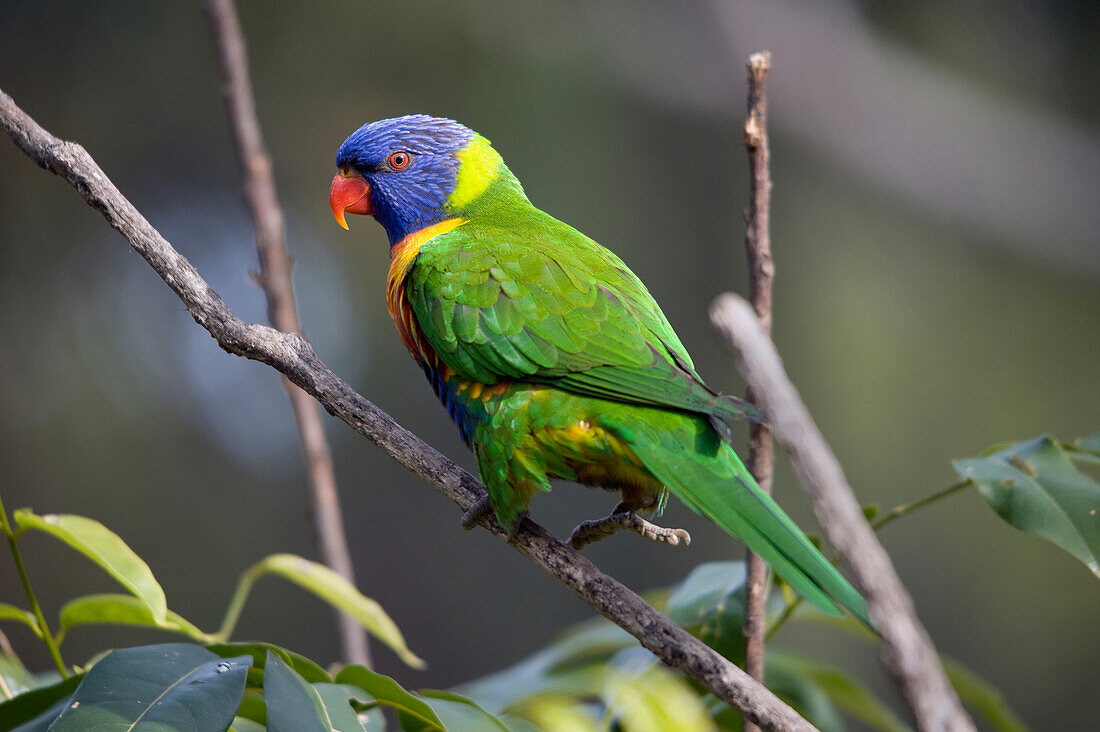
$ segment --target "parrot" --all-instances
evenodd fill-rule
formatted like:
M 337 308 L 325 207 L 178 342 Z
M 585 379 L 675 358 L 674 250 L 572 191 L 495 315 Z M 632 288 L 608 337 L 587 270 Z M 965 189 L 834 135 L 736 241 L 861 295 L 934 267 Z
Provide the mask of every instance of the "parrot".
M 607 517 L 579 523 L 569 540 L 576 549 L 625 529 L 671 545 L 691 542 L 687 531 L 657 526 L 644 516 L 659 516 L 671 494 L 758 554 L 795 590 L 827 614 L 840 615 L 842 607 L 869 625 L 866 601 L 770 496 L 761 490 L 732 447 L 731 424 L 740 419 L 764 420 L 761 410 L 735 397 L 718 393 L 703 382 L 685 348 L 648 289 L 615 253 L 536 207 L 488 139 L 452 119 L 415 114 L 367 123 L 348 136 L 338 149 L 329 203 L 339 225 L 348 229 L 346 214 L 371 215 L 383 226 L 390 242 L 386 302 L 403 344 L 422 369 L 473 455 L 487 495 L 462 517 L 468 529 L 490 513 L 513 538 L 534 496 L 551 489 L 551 480 L 565 480 L 618 493 L 621 500 Z

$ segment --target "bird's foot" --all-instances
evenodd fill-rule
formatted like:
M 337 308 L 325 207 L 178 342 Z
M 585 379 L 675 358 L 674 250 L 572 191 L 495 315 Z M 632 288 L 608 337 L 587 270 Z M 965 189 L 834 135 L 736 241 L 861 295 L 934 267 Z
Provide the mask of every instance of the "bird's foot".
M 688 546 L 691 542 L 690 534 L 685 529 L 661 527 L 635 514 L 629 514 L 629 524 L 624 527 L 654 541 L 664 542 L 673 546 L 683 545 Z
M 463 514 L 461 520 L 461 524 L 464 529 L 468 530 L 472 529 L 480 523 L 480 521 L 493 511 L 492 505 L 488 494 L 481 496 L 478 502 Z
M 690 535 L 686 530 L 661 527 L 645 519 L 631 511 L 613 513 L 601 519 L 585 521 L 575 527 L 570 536 L 569 543 L 573 548 L 579 550 L 584 546 L 609 537 L 622 529 L 628 529 L 652 540 L 667 543 L 673 546 L 682 544 L 687 547 L 691 541 Z

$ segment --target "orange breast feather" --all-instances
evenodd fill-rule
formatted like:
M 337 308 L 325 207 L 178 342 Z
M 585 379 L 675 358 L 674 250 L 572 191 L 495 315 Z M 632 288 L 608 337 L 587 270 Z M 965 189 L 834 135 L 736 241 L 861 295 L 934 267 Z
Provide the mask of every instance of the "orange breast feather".
M 409 234 L 390 248 L 390 263 L 387 280 L 387 300 L 388 310 L 403 341 L 412 356 L 420 363 L 438 367 L 438 361 L 434 351 L 424 338 L 416 322 L 406 296 L 405 287 L 405 279 L 423 244 L 435 236 L 451 230 L 464 223 L 463 219 L 451 218 Z

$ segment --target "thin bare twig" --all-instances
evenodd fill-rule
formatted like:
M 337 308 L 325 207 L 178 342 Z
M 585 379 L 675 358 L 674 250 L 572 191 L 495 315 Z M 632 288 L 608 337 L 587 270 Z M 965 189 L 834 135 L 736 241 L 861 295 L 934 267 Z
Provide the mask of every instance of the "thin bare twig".
M 192 266 L 130 204 L 81 146 L 54 138 L 14 104 L 12 99 L 0 90 L 0 125 L 9 132 L 18 147 L 34 161 L 69 182 L 133 247 L 180 298 L 195 321 L 205 328 L 225 351 L 271 365 L 319 401 L 328 410 L 466 511 L 477 504 L 485 489 L 477 479 L 418 438 L 336 376 L 318 357 L 302 336 L 243 321 L 232 312 Z M 726 659 L 656 611 L 639 596 L 550 535 L 545 529 L 527 520 L 509 544 L 571 590 L 594 609 L 638 639 L 640 643 L 667 664 L 684 672 L 765 728 L 780 730 L 811 730 L 816 729 L 781 700 Z M 480 524 L 496 536 L 507 540 L 507 535 L 490 516 Z
M 872 529 L 876 532 L 897 519 L 935 503 L 942 499 L 973 485 L 970 481 L 964 481 L 913 502 L 896 506 L 888 512 L 870 522 Z M 765 638 L 769 642 L 783 625 L 790 619 L 796 609 L 805 600 L 800 595 L 787 603 L 781 615 L 768 627 Z
M 745 244 L 750 276 L 750 300 L 764 331 L 770 335 L 772 319 L 772 284 L 774 273 L 770 241 L 770 151 L 767 130 L 766 82 L 771 63 L 770 52 L 753 53 L 746 64 L 748 71 L 747 117 L 745 122 L 743 140 L 749 155 L 750 181 L 750 207 L 746 213 Z M 745 671 L 756 680 L 763 682 L 768 567 L 761 557 L 747 551 L 746 599 L 744 620 L 742 632 L 746 639 Z M 748 468 L 764 492 L 771 494 L 774 463 L 774 447 L 771 432 L 765 424 L 753 423 L 750 435 Z M 743 732 L 757 732 L 758 728 L 752 721 L 744 720 Z M 745 396 L 748 401 L 756 404 L 756 393 L 750 388 Z
M 266 151 L 252 93 L 245 41 L 233 0 L 207 0 L 207 10 L 217 45 L 223 78 L 223 95 L 243 176 L 244 191 L 255 233 L 255 241 L 261 267 L 259 279 L 267 300 L 269 322 L 280 331 L 301 333 L 291 278 L 291 261 L 286 251 L 284 219 L 277 197 L 271 161 Z M 332 458 L 318 407 L 311 397 L 283 376 L 282 382 L 290 400 L 305 457 L 315 533 L 323 562 L 354 585 L 356 581 L 344 527 Z M 345 661 L 370 666 L 371 662 L 366 632 L 352 615 L 337 612 Z
M 747 302 L 730 292 L 717 297 L 711 308 L 711 321 L 741 357 L 743 375 L 761 399 L 776 437 L 789 454 L 799 479 L 811 497 L 819 521 L 837 551 L 854 572 L 856 583 L 868 600 L 870 617 L 883 636 L 881 659 L 911 709 L 920 730 L 928 732 L 975 730 L 946 676 L 932 642 L 916 616 L 913 602 L 860 508 L 840 466 L 783 369 L 778 353 Z
M 966 480 L 909 503 L 896 506 L 889 511 L 881 515 L 871 522 L 872 528 L 877 531 L 897 519 L 919 509 L 932 504 L 955 493 L 973 486 L 972 481 Z

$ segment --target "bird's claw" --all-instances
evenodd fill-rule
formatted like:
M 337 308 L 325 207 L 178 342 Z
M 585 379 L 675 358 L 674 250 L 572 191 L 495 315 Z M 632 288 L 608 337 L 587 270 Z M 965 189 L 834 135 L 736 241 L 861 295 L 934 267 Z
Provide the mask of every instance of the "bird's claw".
M 685 547 L 691 544 L 691 536 L 686 530 L 678 528 L 667 528 L 656 525 L 635 514 L 630 514 L 631 523 L 623 527 L 630 529 L 651 540 L 667 543 L 672 546 L 677 546 L 682 543 Z
M 584 521 L 573 529 L 568 542 L 573 548 L 579 550 L 584 546 L 609 537 L 622 529 L 631 530 L 651 540 L 662 542 L 674 546 L 682 544 L 686 546 L 690 545 L 691 539 L 690 535 L 686 530 L 675 528 L 665 528 L 648 521 L 632 511 L 614 512 L 603 519 Z
M 485 518 L 494 514 L 494 510 L 490 497 L 486 494 L 480 498 L 476 504 L 463 513 L 461 520 L 462 527 L 467 530 L 473 529 L 481 523 Z M 527 516 L 527 510 L 517 516 L 511 527 L 505 527 L 507 541 L 511 541 L 515 539 L 522 523 Z
M 480 521 L 492 512 L 492 505 L 489 496 L 486 494 L 480 498 L 476 504 L 462 514 L 461 524 L 464 529 L 469 530 L 478 525 Z

